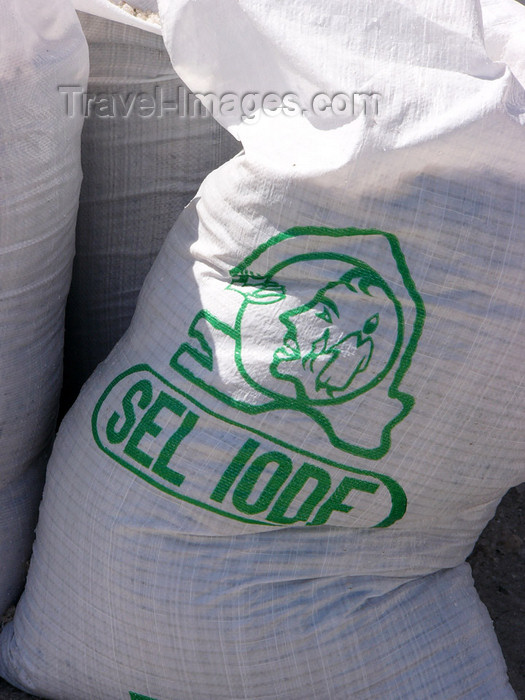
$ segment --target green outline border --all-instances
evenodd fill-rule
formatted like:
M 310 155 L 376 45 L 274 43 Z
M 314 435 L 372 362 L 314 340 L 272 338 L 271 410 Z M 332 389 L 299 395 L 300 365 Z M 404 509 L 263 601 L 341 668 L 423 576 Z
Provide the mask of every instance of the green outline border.
M 91 422 L 93 437 L 99 448 L 122 466 L 160 490 L 181 500 L 237 521 L 273 527 L 283 527 L 282 525 L 238 516 L 207 504 L 170 489 L 157 481 L 144 472 L 130 464 L 107 448 L 102 442 L 98 435 L 97 424 L 98 415 L 103 403 L 116 385 L 129 375 L 140 372 L 146 372 L 154 376 L 170 389 L 183 397 L 204 412 L 221 421 L 255 434 L 296 453 L 345 471 L 371 477 L 381 482 L 390 493 L 392 506 L 389 515 L 377 524 L 363 529 L 382 528 L 388 527 L 398 520 L 402 518 L 406 511 L 407 503 L 406 494 L 400 485 L 392 478 L 378 473 L 341 464 L 289 444 L 283 441 L 267 435 L 260 431 L 219 415 L 206 407 L 182 390 L 177 388 L 145 363 L 135 365 L 118 375 L 109 385 L 98 400 L 93 411 Z
M 379 460 L 387 454 L 391 445 L 391 433 L 394 427 L 404 419 L 413 408 L 415 401 L 413 396 L 400 390 L 400 385 L 410 365 L 423 329 L 426 313 L 423 300 L 416 288 L 397 237 L 393 234 L 374 229 L 363 230 L 354 228 L 332 229 L 325 227 L 294 227 L 286 231 L 278 234 L 259 246 L 238 265 L 230 270 L 231 278 L 249 275 L 249 266 L 269 248 L 287 239 L 306 235 L 323 236 L 330 238 L 343 238 L 353 236 L 380 236 L 386 240 L 390 246 L 391 253 L 406 290 L 415 307 L 415 315 L 412 332 L 406 346 L 399 359 L 399 365 L 395 371 L 388 390 L 388 397 L 401 402 L 401 410 L 382 429 L 379 445 L 374 448 L 364 448 L 345 441 L 336 435 L 330 423 L 315 406 L 301 409 L 296 406 L 278 405 L 273 401 L 260 405 L 256 405 L 249 411 L 237 401 L 211 386 L 177 363 L 178 358 L 183 350 L 193 349 L 188 343 L 183 343 L 170 360 L 170 367 L 187 380 L 231 407 L 249 414 L 256 414 L 279 408 L 301 411 L 319 424 L 334 447 L 346 453 L 373 460 Z M 201 309 L 190 326 L 189 335 L 197 317 L 208 312 Z M 262 434 L 267 438 L 280 444 L 279 439 Z M 237 330 L 238 315 L 235 328 Z M 278 266 L 274 265 L 271 270 Z

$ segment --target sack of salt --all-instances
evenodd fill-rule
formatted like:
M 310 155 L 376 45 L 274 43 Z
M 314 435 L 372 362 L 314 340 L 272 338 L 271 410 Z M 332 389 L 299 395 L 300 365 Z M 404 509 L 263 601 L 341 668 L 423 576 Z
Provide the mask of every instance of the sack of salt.
M 75 222 L 81 176 L 80 163 L 80 133 L 83 119 L 68 116 L 60 89 L 73 84 L 86 85 L 88 60 L 86 43 L 73 8 L 67 3 L 54 0 L 46 3 L 3 2 L 0 29 L 0 103 L 3 109 L 0 124 L 0 511 L 0 613 L 20 595 L 31 550 L 46 461 L 54 432 L 61 383 L 65 302 L 71 277 Z
M 86 114 L 82 142 L 83 181 L 80 195 L 73 274 L 66 315 L 63 408 L 72 404 L 82 385 L 96 367 L 109 353 L 129 325 L 143 281 L 174 221 L 193 196 L 206 175 L 239 151 L 239 143 L 198 104 L 173 70 L 161 36 L 147 29 L 159 30 L 157 23 L 143 21 L 144 29 L 82 12 L 78 14 L 90 49 L 90 76 L 87 95 L 81 103 L 80 95 L 71 93 L 72 104 Z
M 523 480 L 523 420 L 525 401 L 518 375 L 525 336 L 525 239 L 524 89 L 507 65 L 486 55 L 480 7 L 472 0 L 386 4 L 375 0 L 326 0 L 322 3 L 166 0 L 159 3 L 165 41 L 176 71 L 193 91 L 216 95 L 220 121 L 243 142 L 244 153 L 210 174 L 174 226 L 145 282 L 130 329 L 88 382 L 62 426 L 52 455 L 27 587 L 14 619 L 0 637 L 0 672 L 14 684 L 52 699 L 299 699 L 514 698 L 490 620 L 475 591 L 465 559 L 505 490 Z

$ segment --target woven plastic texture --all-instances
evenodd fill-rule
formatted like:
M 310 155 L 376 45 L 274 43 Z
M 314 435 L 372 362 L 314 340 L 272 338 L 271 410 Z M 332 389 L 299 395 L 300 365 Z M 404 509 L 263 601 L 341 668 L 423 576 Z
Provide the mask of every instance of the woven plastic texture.
M 20 594 L 31 549 L 46 463 L 55 427 L 62 373 L 64 314 L 74 248 L 74 233 L 80 183 L 80 141 L 81 119 L 68 117 L 59 87 L 75 83 L 85 86 L 88 69 L 87 46 L 74 11 L 62 3 L 3 2 L 0 32 L 0 101 L 2 108 L 0 127 L 0 387 L 0 611 L 4 611 Z
M 219 95 L 278 95 L 249 115 L 236 108 L 219 110 L 216 119 L 242 140 L 244 152 L 209 175 L 172 228 L 144 284 L 131 326 L 107 360 L 98 367 L 63 423 L 51 458 L 27 587 L 14 618 L 0 637 L 0 671 L 13 683 L 52 700 L 175 699 L 318 700 L 435 698 L 488 700 L 514 698 L 489 618 L 474 590 L 465 559 L 505 490 L 524 480 L 523 427 L 525 400 L 519 377 L 524 342 L 525 90 L 509 64 L 486 52 L 480 5 L 468 0 L 383 3 L 372 0 L 326 0 L 322 3 L 164 0 L 159 3 L 165 42 L 175 69 L 193 91 Z M 332 95 L 361 96 L 360 106 L 344 111 Z M 314 98 L 322 91 L 324 110 L 314 110 Z M 364 109 L 363 95 L 376 96 Z

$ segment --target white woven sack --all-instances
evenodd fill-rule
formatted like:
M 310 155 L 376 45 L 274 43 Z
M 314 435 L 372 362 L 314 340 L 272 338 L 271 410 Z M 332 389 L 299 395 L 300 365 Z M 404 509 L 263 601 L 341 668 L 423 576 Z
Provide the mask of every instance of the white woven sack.
M 65 300 L 70 280 L 74 243 L 74 231 L 80 181 L 80 134 L 82 119 L 68 118 L 59 88 L 73 83 L 85 85 L 88 68 L 86 44 L 74 11 L 67 2 L 34 3 L 18 0 L 0 2 L 2 17 L 0 28 L 0 103 L 2 110 L 0 125 L 0 480 L 0 613 L 20 594 L 30 553 L 46 462 L 54 431 L 61 380 Z
M 194 195 L 206 175 L 239 151 L 239 143 L 208 114 L 194 105 L 195 100 L 173 70 L 161 37 L 134 27 L 80 12 L 81 23 L 90 49 L 90 76 L 85 110 L 87 114 L 82 135 L 82 165 L 84 177 L 80 197 L 73 276 L 66 317 L 64 381 L 64 402 L 69 405 L 98 363 L 104 359 L 129 325 L 143 281 L 174 221 Z M 80 108 L 80 95 L 72 95 L 73 107 Z
M 523 0 L 520 0 L 521 5 L 514 0 L 482 0 L 481 4 L 483 20 L 485 45 L 489 55 L 493 60 L 505 62 L 510 66 L 512 71 L 522 84 L 525 82 L 525 53 L 524 48 L 525 24 L 525 12 L 523 8 Z
M 131 4 L 124 0 L 72 0 L 74 7 L 79 11 L 91 14 L 102 18 L 136 27 L 152 33 L 160 35 L 161 31 L 160 21 L 157 4 L 156 0 L 132 0 Z
M 224 96 L 252 94 L 243 107 L 269 92 L 276 94 L 256 113 L 219 109 L 218 118 L 240 136 L 246 151 L 210 175 L 171 231 L 145 283 L 130 330 L 88 382 L 62 426 L 50 464 L 28 585 L 13 621 L 0 637 L 0 670 L 11 682 L 53 700 L 325 699 L 514 698 L 491 623 L 474 590 L 465 559 L 505 490 L 523 480 L 523 419 L 525 401 L 519 377 L 524 339 L 525 91 L 505 63 L 493 63 L 486 54 L 479 6 L 469 0 L 383 3 L 375 0 L 326 0 L 322 3 L 164 0 L 160 5 L 165 38 L 175 69 L 193 90 Z M 340 104 L 355 93 L 376 95 L 379 109 L 344 111 Z M 341 96 L 333 109 L 314 112 L 312 101 L 318 93 Z

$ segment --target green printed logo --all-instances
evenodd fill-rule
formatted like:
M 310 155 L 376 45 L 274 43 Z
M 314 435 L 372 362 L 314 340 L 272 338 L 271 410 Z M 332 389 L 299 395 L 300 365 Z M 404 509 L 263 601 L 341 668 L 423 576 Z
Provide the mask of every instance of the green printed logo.
M 272 237 L 230 271 L 230 282 L 192 319 L 187 336 L 171 358 L 170 365 L 177 375 L 168 379 L 146 363 L 125 370 L 111 382 L 97 402 L 92 417 L 93 436 L 99 448 L 120 465 L 159 490 L 187 504 L 234 521 L 269 527 L 286 525 L 388 527 L 405 515 L 407 502 L 404 490 L 392 477 L 350 463 L 349 455 L 378 461 L 390 450 L 392 429 L 407 416 L 414 404 L 413 396 L 399 387 L 410 366 L 422 330 L 425 312 L 396 237 L 388 233 L 350 229 L 296 228 Z
M 232 520 L 266 526 L 302 524 L 308 525 L 347 524 L 357 518 L 361 527 L 387 527 L 402 517 L 406 508 L 406 495 L 398 483 L 385 475 L 327 459 L 229 420 L 206 407 L 146 365 L 136 365 L 115 378 L 100 397 L 92 416 L 93 436 L 99 448 L 119 464 L 143 480 L 177 499 Z M 210 435 L 224 436 L 227 428 L 234 428 L 222 445 L 212 446 L 211 455 L 206 446 Z M 211 456 L 213 469 L 206 469 L 205 480 L 194 466 L 209 461 Z
M 130 691 L 129 693 L 130 697 L 130 700 L 156 700 L 155 698 L 151 698 L 151 697 L 134 693 Z
M 409 412 L 415 403 L 413 397 L 399 389 L 399 385 L 409 367 L 423 326 L 424 306 L 411 278 L 398 242 L 392 234 L 351 229 L 295 228 L 271 238 L 231 271 L 231 282 L 225 293 L 238 293 L 240 301 L 234 324 L 227 323 L 209 310 L 201 310 L 195 317 L 188 331 L 188 341 L 182 344 L 172 358 L 171 365 L 180 375 L 229 406 L 251 415 L 280 410 L 300 412 L 318 423 L 333 447 L 348 453 L 372 459 L 380 459 L 389 450 L 392 430 Z M 351 402 L 382 384 L 388 384 L 383 404 L 390 404 L 377 435 L 370 439 L 355 420 L 355 431 L 344 416 L 355 412 Z M 236 394 L 225 390 L 218 368 L 217 347 L 222 351 L 221 366 L 236 383 Z M 366 255 L 386 270 L 383 274 L 362 258 Z

